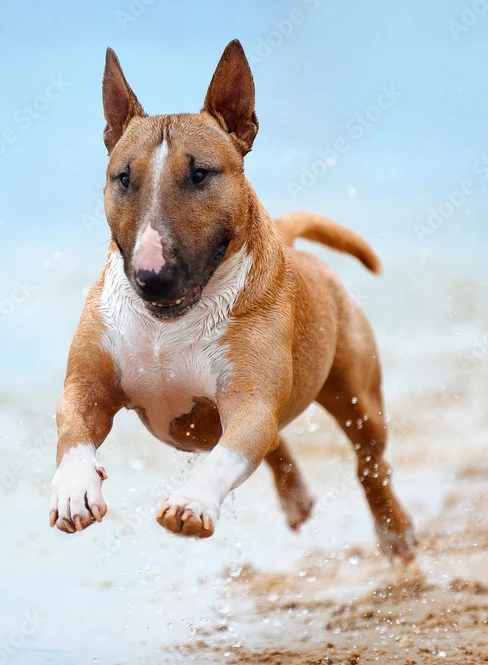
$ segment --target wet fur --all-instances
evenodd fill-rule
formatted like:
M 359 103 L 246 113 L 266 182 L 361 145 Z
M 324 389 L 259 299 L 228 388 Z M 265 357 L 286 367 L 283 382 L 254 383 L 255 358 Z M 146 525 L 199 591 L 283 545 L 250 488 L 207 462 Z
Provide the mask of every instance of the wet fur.
M 293 240 L 300 235 L 352 254 L 377 273 L 381 263 L 361 237 L 326 218 L 302 211 L 272 221 L 243 173 L 243 156 L 250 150 L 257 130 L 252 77 L 240 43 L 231 41 L 219 63 L 200 114 L 147 117 L 125 79 L 114 53 L 108 52 L 104 83 L 105 141 L 110 154 L 105 192 L 106 211 L 113 238 L 105 271 L 90 294 L 70 352 L 65 389 L 58 411 L 58 464 L 81 441 L 99 446 L 107 435 L 116 412 L 122 407 L 135 408 L 151 431 L 162 440 L 185 450 L 212 451 L 182 489 L 168 497 L 157 516 L 161 525 L 175 533 L 206 538 L 214 532 L 221 502 L 229 490 L 244 481 L 264 459 L 269 463 L 289 525 L 296 529 L 310 515 L 313 499 L 287 445 L 278 434 L 315 399 L 335 417 L 352 442 L 358 461 L 358 476 L 372 512 L 380 544 L 388 555 L 413 559 L 415 541 L 410 520 L 392 491 L 390 471 L 383 458 L 386 436 L 378 355 L 370 325 L 330 269 L 320 259 L 293 248 Z M 200 274 L 209 261 L 216 244 L 226 237 L 227 250 L 198 303 L 177 320 L 161 321 L 146 309 L 134 278 L 134 247 L 145 223 L 160 234 L 165 263 L 172 260 L 179 269 L 175 289 L 189 288 L 195 279 L 191 267 Z M 206 188 L 194 189 L 185 184 L 194 160 L 216 169 Z M 130 197 L 121 191 L 116 175 L 129 163 L 134 184 Z M 68 532 L 76 516 L 60 513 L 55 505 L 51 510 L 51 523 Z M 163 140 L 169 142 L 164 164 L 155 180 L 155 156 Z M 229 79 L 236 97 L 229 100 Z

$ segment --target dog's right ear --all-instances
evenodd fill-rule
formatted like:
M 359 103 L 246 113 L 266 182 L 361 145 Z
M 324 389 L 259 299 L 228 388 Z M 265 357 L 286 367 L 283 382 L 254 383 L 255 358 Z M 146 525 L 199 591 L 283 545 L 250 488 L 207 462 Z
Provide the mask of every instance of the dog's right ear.
M 108 48 L 106 54 L 106 58 L 102 89 L 104 114 L 106 122 L 103 138 L 109 155 L 127 127 L 131 119 L 135 116 L 145 116 L 144 111 L 126 80 L 116 54 L 112 49 Z

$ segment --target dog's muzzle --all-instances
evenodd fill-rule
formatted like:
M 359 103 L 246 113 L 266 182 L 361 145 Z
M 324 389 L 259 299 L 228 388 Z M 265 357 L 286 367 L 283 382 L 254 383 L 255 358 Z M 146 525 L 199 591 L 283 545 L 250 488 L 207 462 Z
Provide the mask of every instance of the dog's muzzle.
M 206 268 L 203 274 L 197 281 L 186 278 L 182 269 L 178 269 L 176 264 L 166 263 L 158 272 L 145 270 L 139 270 L 134 276 L 138 292 L 144 301 L 146 308 L 159 318 L 172 319 L 183 315 L 199 302 L 204 289 L 224 258 L 229 242 L 225 242 L 219 246 Z

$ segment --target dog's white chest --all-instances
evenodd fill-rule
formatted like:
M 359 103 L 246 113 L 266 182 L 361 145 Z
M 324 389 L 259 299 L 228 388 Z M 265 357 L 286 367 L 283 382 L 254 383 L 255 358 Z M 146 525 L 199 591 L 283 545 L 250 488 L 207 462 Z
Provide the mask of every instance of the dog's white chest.
M 136 410 L 144 423 L 153 434 L 165 442 L 174 443 L 170 435 L 170 425 L 174 419 L 191 412 L 194 405 L 193 399 L 202 397 L 215 401 L 218 383 L 223 384 L 231 371 L 221 340 L 228 324 L 230 309 L 245 280 L 242 275 L 242 257 L 227 262 L 215 273 L 199 303 L 180 319 L 169 322 L 155 318 L 145 307 L 142 301 L 132 290 L 125 276 L 120 257 L 114 254 L 109 257 L 101 303 L 101 310 L 106 328 L 104 344 L 111 354 L 116 366 L 121 386 L 129 401 L 128 407 Z M 248 269 L 248 261 L 244 260 L 245 275 Z
M 143 421 L 153 434 L 164 441 L 171 442 L 169 431 L 171 421 L 192 410 L 194 397 L 205 397 L 214 401 L 216 394 L 217 376 L 210 359 L 212 355 L 218 354 L 217 340 L 199 341 L 189 344 L 150 326 L 141 331 L 139 326 L 132 326 L 132 329 L 121 330 L 117 338 L 115 354 L 122 389 L 129 399 L 129 408 L 135 408 Z

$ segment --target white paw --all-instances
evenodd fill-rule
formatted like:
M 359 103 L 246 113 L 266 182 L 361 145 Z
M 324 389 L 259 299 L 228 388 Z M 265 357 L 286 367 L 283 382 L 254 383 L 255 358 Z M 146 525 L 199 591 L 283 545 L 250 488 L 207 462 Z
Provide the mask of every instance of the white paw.
M 213 535 L 219 516 L 219 506 L 213 502 L 200 499 L 194 499 L 187 495 L 181 490 L 170 495 L 165 501 L 157 516 L 158 523 L 169 531 L 179 535 L 202 538 L 206 538 Z
M 102 495 L 101 489 L 102 481 L 107 478 L 105 470 L 96 460 L 94 444 L 80 444 L 64 455 L 51 484 L 50 509 L 50 525 L 68 533 L 72 533 L 83 530 L 95 521 L 100 522 L 107 512 L 107 507 Z

